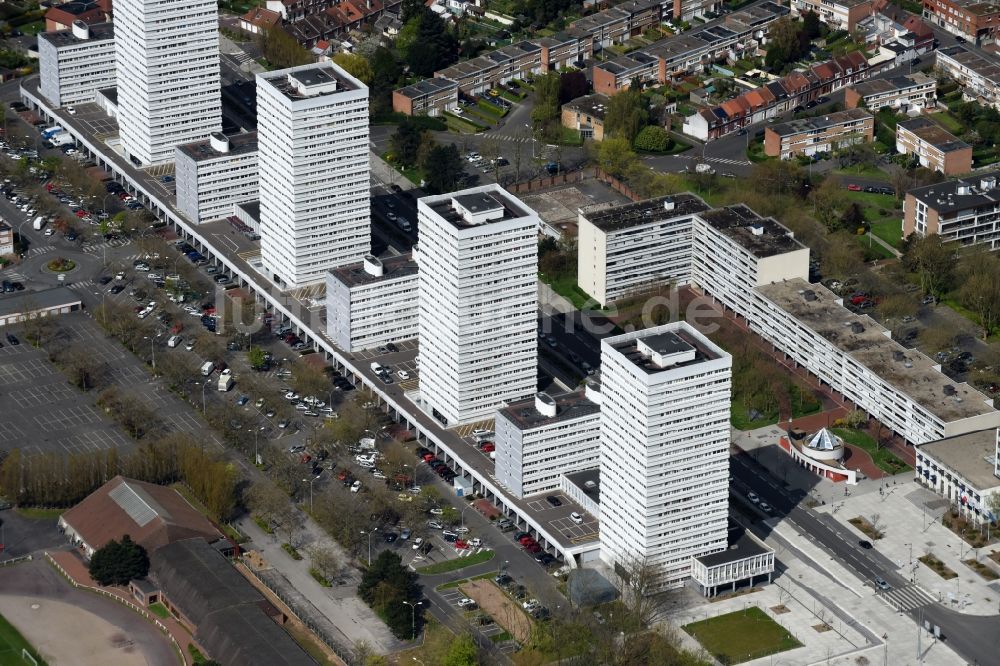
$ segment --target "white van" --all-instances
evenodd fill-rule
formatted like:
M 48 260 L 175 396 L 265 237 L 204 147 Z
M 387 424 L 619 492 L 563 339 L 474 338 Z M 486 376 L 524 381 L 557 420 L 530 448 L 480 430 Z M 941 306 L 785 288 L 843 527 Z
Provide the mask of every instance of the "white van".
M 213 362 L 207 361 L 201 366 L 201 374 L 207 377 L 213 372 L 215 367 Z
M 376 374 L 380 374 L 384 371 L 383 367 L 377 362 L 372 362 L 370 365 L 371 371 Z
M 177 347 L 180 343 L 182 339 L 179 335 L 173 335 L 167 340 L 167 345 L 169 348 L 173 348 Z

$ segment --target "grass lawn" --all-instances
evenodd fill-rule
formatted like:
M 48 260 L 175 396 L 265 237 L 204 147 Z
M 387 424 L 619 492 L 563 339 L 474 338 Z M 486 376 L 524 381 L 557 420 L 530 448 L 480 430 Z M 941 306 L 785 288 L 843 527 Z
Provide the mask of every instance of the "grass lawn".
M 836 169 L 831 172 L 835 174 L 846 176 L 860 177 L 883 180 L 888 180 L 888 174 L 874 166 L 866 165 L 855 165 L 849 167 Z M 886 195 L 872 195 L 875 196 L 888 196 Z
M 869 453 L 877 466 L 884 471 L 890 474 L 896 474 L 913 470 L 913 469 L 896 456 L 883 447 L 877 447 L 874 439 L 866 433 L 855 430 L 839 428 L 833 428 L 832 432 L 841 437 L 844 441 Z
M 902 225 L 900 219 L 892 218 L 885 218 L 879 221 L 871 223 L 871 230 L 874 235 L 898 249 L 902 243 Z
M 17 508 L 16 511 L 22 516 L 29 519 L 40 520 L 57 520 L 61 514 L 67 509 L 50 508 L 24 507 L 26 508 Z
M 45 22 L 42 20 L 36 21 L 23 25 L 18 28 L 26 35 L 36 35 L 45 31 Z
M 734 664 L 797 648 L 803 646 L 787 630 L 767 616 L 765 612 L 756 607 L 751 607 L 743 611 L 738 611 L 686 625 L 681 628 L 700 642 L 706 650 L 723 664 Z
M 159 602 L 153 604 L 148 606 L 149 611 L 156 615 L 162 619 L 169 617 L 169 612 L 163 604 Z
M 589 303 L 591 309 L 596 308 L 597 304 L 592 298 L 578 286 L 575 276 L 571 274 L 550 278 L 544 274 L 540 274 L 541 279 L 549 285 L 555 292 L 571 301 L 576 309 L 582 309 Z
M 404 168 L 393 164 L 386 159 L 388 152 L 381 154 L 381 158 L 384 160 L 415 185 L 419 186 L 423 179 L 423 174 L 419 168 Z
M 865 256 L 865 261 L 873 261 L 883 259 L 893 258 L 894 256 L 890 251 L 878 243 L 868 238 L 867 235 L 859 235 L 855 237 L 861 245 Z
M 497 574 L 497 572 L 491 571 L 490 572 L 469 578 L 457 580 L 442 584 L 434 588 L 439 591 L 456 588 L 462 584 L 467 583 L 471 581 L 483 579 L 493 579 Z
M 930 114 L 931 119 L 932 118 L 945 129 L 953 134 L 958 135 L 964 133 L 965 129 L 961 122 L 949 113 L 944 111 Z
M 749 420 L 747 408 L 743 405 L 742 400 L 734 399 L 731 405 L 731 426 L 739 430 L 745 431 L 775 424 L 778 420 L 778 414 L 776 410 L 773 412 L 753 421 Z
M 38 664 L 42 666 L 46 663 L 34 649 L 12 625 L 0 615 L 0 664 L 11 666 L 30 663 L 21 659 L 22 650 L 27 649 L 30 655 L 36 659 Z
M 424 575 L 432 575 L 446 573 L 489 561 L 495 556 L 495 552 L 491 550 L 481 552 L 465 557 L 457 558 L 418 568 L 417 573 Z

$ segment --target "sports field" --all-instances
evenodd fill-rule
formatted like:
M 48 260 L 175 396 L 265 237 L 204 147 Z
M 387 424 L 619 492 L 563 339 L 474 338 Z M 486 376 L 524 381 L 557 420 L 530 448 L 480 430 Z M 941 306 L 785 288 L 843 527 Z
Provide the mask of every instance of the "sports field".
M 40 665 L 45 664 L 32 647 L 10 623 L 0 615 L 0 666 L 20 666 L 33 663 L 29 660 L 22 660 L 22 650 L 27 648 L 30 654 L 36 659 L 36 663 Z

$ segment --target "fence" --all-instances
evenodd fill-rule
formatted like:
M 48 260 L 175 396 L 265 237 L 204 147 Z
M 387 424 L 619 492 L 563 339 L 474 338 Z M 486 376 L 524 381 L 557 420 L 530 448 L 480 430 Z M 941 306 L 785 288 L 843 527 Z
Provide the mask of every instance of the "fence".
M 514 194 L 523 193 L 529 193 L 541 189 L 563 184 L 578 182 L 583 178 L 583 170 L 577 170 L 575 171 L 563 172 L 552 176 L 533 179 L 526 181 L 511 184 L 506 186 L 506 190 Z
M 292 608 L 291 601 L 268 581 L 258 575 L 251 567 L 244 565 L 241 570 L 249 573 L 253 578 L 264 586 L 280 599 L 293 615 L 342 660 L 349 666 L 355 666 L 356 658 L 352 647 L 345 646 L 326 634 L 325 629 L 304 617 L 305 613 L 297 612 Z
M 31 554 L 29 554 L 1 561 L 0 562 L 0 567 L 16 564 L 23 561 L 31 561 L 33 558 Z
M 627 197 L 632 201 L 638 201 L 644 198 L 636 193 L 628 186 L 615 177 L 605 172 L 599 168 L 595 167 L 595 178 L 602 182 L 608 184 L 611 188 Z
M 171 642 L 178 653 L 183 664 L 189 663 L 185 653 L 181 648 L 176 639 L 165 625 L 143 608 L 126 598 L 107 590 L 83 584 L 75 580 L 49 553 L 45 551 L 45 556 L 49 563 L 58 571 L 76 588 L 81 588 L 101 595 L 121 603 L 154 624 Z

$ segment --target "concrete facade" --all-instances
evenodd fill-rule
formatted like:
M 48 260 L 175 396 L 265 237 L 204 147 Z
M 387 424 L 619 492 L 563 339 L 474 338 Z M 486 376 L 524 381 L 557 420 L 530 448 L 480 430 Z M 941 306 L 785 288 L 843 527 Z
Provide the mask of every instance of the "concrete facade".
M 973 163 L 973 148 L 927 118 L 915 118 L 915 119 L 899 122 L 896 131 L 896 151 L 901 154 L 916 156 L 921 166 L 950 176 L 971 172 Z
M 38 34 L 39 67 L 42 93 L 57 107 L 92 102 L 98 90 L 114 86 L 116 82 L 116 68 L 113 24 L 107 23 L 88 25 L 81 23 L 68 30 Z
M 259 192 L 257 132 L 227 136 L 214 132 L 207 140 L 177 146 L 175 156 L 175 182 L 178 208 L 195 224 L 235 215 L 234 205 L 255 200 Z
M 794 120 L 765 128 L 764 151 L 767 156 L 788 159 L 801 155 L 810 156 L 818 152 L 831 152 L 845 146 L 857 143 L 871 143 L 874 139 L 874 116 L 863 109 L 849 109 L 844 111 L 831 113 L 821 117 Z
M 409 254 L 383 259 L 367 256 L 360 263 L 343 266 L 327 273 L 326 290 L 327 334 L 341 348 L 352 353 L 389 343 L 415 338 L 418 333 L 417 265 L 413 257 Z

